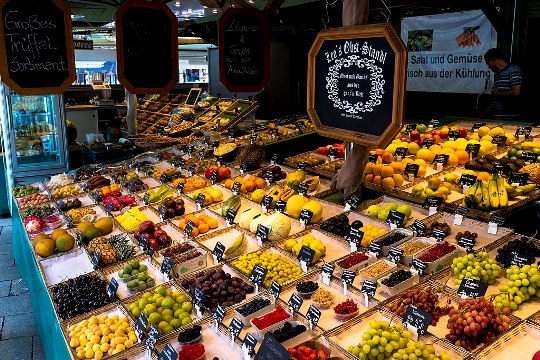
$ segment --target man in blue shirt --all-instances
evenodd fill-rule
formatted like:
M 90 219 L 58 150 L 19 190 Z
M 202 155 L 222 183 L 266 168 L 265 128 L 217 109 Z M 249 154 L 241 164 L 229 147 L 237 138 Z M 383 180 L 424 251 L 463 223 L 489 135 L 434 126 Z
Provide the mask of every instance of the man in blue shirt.
M 500 50 L 493 48 L 485 53 L 484 58 L 487 65 L 494 73 L 494 82 L 491 94 L 491 104 L 483 116 L 498 118 L 515 118 L 523 113 L 522 105 L 520 101 L 522 92 L 523 80 L 523 75 L 521 69 L 517 66 L 509 63 Z

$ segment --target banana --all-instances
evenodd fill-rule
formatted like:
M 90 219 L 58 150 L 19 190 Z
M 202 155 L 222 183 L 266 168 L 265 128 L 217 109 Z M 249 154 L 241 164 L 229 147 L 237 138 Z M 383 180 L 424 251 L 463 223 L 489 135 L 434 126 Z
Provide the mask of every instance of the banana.
M 496 176 L 496 181 L 498 190 L 499 200 L 499 206 L 502 207 L 506 207 L 508 204 L 508 195 L 505 187 L 503 178 L 498 174 Z
M 481 187 L 482 193 L 482 201 L 479 205 L 479 209 L 483 210 L 487 210 L 486 211 L 490 209 L 490 195 L 487 187 L 483 186 Z
M 490 207 L 492 209 L 498 209 L 500 204 L 499 193 L 497 183 L 497 174 L 493 174 L 488 183 L 488 188 Z
M 524 194 L 528 193 L 532 191 L 536 188 L 536 184 L 529 184 L 527 185 L 519 186 L 518 188 L 520 191 L 521 189 Z
M 243 246 L 245 243 L 245 236 L 243 233 L 238 236 L 230 247 L 225 250 L 224 254 L 227 256 L 231 256 L 239 252 L 239 251 Z
M 474 202 L 476 205 L 480 205 L 482 203 L 483 199 L 483 192 L 484 186 L 482 181 L 480 180 L 481 181 L 477 181 L 475 188 L 474 196 L 473 198 Z

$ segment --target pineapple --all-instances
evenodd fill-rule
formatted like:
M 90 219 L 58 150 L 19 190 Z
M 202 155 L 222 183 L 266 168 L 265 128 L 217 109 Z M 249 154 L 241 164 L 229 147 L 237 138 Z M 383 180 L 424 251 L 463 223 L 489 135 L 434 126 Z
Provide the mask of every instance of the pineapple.
M 88 251 L 92 256 L 96 252 L 100 252 L 100 260 L 99 262 L 100 266 L 106 266 L 117 262 L 119 257 L 117 250 L 103 237 L 99 237 L 90 241 L 88 245 Z

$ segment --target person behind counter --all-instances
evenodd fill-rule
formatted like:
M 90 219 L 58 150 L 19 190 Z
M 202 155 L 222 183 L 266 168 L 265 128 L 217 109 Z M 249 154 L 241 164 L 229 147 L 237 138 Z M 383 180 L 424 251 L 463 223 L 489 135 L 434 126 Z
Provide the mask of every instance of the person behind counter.
M 518 66 L 509 63 L 501 51 L 495 48 L 491 48 L 485 53 L 484 58 L 487 65 L 494 73 L 494 82 L 491 94 L 491 102 L 487 110 L 480 117 L 503 118 L 516 118 L 521 116 L 523 112 L 523 104 L 521 103 L 523 87 L 523 75 L 522 71 Z

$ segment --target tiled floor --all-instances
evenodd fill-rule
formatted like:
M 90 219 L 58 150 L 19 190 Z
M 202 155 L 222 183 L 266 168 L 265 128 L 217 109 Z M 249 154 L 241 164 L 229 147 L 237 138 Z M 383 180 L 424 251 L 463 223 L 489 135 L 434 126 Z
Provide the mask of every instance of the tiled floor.
M 21 278 L 14 260 L 11 254 L 11 218 L 0 218 L 0 352 L 2 359 L 19 360 L 39 360 L 46 359 L 39 337 L 35 329 L 30 298 L 28 288 Z

